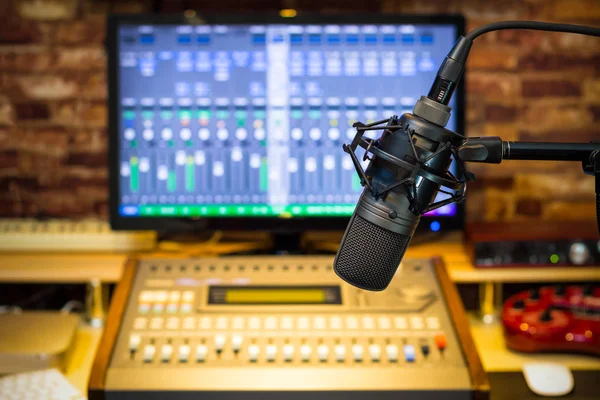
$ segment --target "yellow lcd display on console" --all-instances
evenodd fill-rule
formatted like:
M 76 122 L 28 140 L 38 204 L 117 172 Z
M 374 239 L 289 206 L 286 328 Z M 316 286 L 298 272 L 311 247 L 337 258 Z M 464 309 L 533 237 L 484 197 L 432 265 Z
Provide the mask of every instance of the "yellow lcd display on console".
M 340 286 L 211 286 L 209 289 L 209 304 L 236 305 L 242 305 L 246 304 L 251 305 L 310 304 L 341 304 Z

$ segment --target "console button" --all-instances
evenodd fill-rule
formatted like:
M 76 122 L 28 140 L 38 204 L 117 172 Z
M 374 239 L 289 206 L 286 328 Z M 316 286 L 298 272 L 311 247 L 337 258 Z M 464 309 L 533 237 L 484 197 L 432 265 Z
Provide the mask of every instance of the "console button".
M 319 345 L 317 349 L 318 357 L 321 362 L 326 362 L 328 357 L 329 349 L 327 345 L 322 344 L 320 345 Z
M 398 348 L 396 345 L 390 344 L 386 346 L 386 351 L 387 357 L 390 362 L 394 362 L 394 363 L 398 361 Z
M 277 350 L 277 346 L 272 344 L 266 346 L 266 358 L 268 362 L 274 362 L 276 357 Z
M 243 343 L 243 337 L 240 335 L 233 335 L 231 340 L 232 346 L 233 351 L 236 353 L 240 351 L 242 343 Z
M 405 360 L 408 362 L 414 362 L 415 360 L 415 350 L 413 345 L 405 345 L 403 349 Z
M 169 362 L 171 358 L 173 350 L 173 348 L 171 344 L 166 344 L 162 346 L 161 351 L 161 361 L 167 363 L 165 362 Z
M 362 362 L 363 358 L 363 346 L 356 344 L 352 346 L 352 353 L 354 361 L 358 362 Z
M 293 345 L 289 344 L 287 344 L 283 346 L 283 353 L 284 361 L 287 362 L 291 362 L 293 358 L 294 350 L 294 349 Z
M 343 362 L 345 359 L 346 351 L 346 347 L 343 345 L 336 345 L 334 349 L 336 360 L 336 361 L 341 362 Z
M 144 347 L 143 354 L 143 361 L 147 363 L 149 363 L 153 361 L 156 350 L 155 346 L 151 344 L 149 344 Z
M 141 342 L 141 336 L 136 334 L 132 334 L 130 337 L 129 344 L 129 348 L 131 352 L 133 352 L 137 351 Z
M 443 334 L 439 334 L 435 336 L 435 340 L 436 346 L 440 351 L 442 351 L 446 348 L 447 344 L 447 339 L 445 335 Z
M 310 358 L 311 352 L 311 348 L 309 345 L 305 344 L 303 345 L 302 345 L 300 349 L 301 357 L 303 362 L 308 362 Z
M 196 351 L 195 358 L 197 362 L 203 362 L 206 360 L 207 350 L 207 346 L 203 344 L 200 344 L 196 346 Z
M 181 345 L 178 350 L 178 358 L 180 362 L 184 363 L 188 361 L 190 353 L 190 346 L 188 345 Z
M 248 347 L 248 351 L 249 361 L 252 362 L 256 362 L 258 358 L 260 350 L 258 345 L 251 345 Z
M 379 362 L 381 357 L 381 350 L 380 346 L 376 344 L 373 344 L 369 346 L 369 351 L 370 357 L 373 362 Z

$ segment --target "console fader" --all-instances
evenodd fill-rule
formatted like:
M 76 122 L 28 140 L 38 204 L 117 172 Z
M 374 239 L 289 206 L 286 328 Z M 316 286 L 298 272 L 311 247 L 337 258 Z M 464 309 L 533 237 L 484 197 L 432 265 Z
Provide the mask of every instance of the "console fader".
M 389 288 L 382 292 L 369 292 L 357 289 L 341 281 L 332 270 L 332 257 L 235 257 L 187 260 L 144 259 L 130 263 L 115 296 L 90 383 L 90 398 L 120 399 L 169 397 L 175 399 L 207 398 L 212 399 L 280 398 L 283 394 L 292 398 L 392 398 L 403 392 L 404 398 L 441 398 L 470 399 L 476 394 L 486 397 L 486 381 L 478 381 L 475 369 L 480 366 L 459 300 L 441 264 L 426 260 L 405 260 Z

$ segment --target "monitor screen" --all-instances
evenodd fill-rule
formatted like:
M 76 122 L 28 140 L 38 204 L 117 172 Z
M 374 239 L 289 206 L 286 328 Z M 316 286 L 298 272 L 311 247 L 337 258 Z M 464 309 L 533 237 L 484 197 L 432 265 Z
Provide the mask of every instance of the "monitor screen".
M 120 218 L 229 218 L 278 218 L 347 217 L 352 214 L 362 189 L 349 155 L 342 151 L 342 144 L 350 142 L 357 131 L 351 125 L 357 121 L 367 123 L 412 111 L 417 99 L 428 92 L 438 68 L 459 34 L 457 25 L 451 23 L 345 24 L 257 23 L 213 24 L 123 23 L 116 28 L 116 123 L 118 166 L 117 210 Z M 438 216 L 454 216 L 457 207 L 452 204 L 431 212 Z M 453 114 L 446 128 L 456 130 L 456 119 Z

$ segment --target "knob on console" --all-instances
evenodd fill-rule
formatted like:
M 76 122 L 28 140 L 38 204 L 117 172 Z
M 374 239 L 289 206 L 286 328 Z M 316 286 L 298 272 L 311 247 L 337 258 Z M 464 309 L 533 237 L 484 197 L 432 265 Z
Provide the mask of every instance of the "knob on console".
M 586 296 L 593 296 L 594 294 L 594 285 L 590 284 L 587 284 L 583 286 L 583 295 Z
M 513 302 L 513 309 L 521 310 L 525 308 L 525 303 L 523 299 L 518 299 Z
M 580 242 L 576 242 L 570 245 L 568 256 L 572 264 L 578 265 L 582 265 L 588 263 L 590 259 L 590 251 L 585 243 Z
M 540 321 L 543 322 L 548 322 L 552 320 L 552 316 L 551 311 L 552 313 L 552 309 L 551 307 L 547 309 L 540 315 Z
M 540 299 L 540 293 L 539 289 L 532 289 L 531 291 L 530 289 L 529 296 L 530 300 L 534 300 L 536 301 Z
M 556 285 L 554 289 L 554 294 L 557 296 L 564 296 L 566 292 L 566 290 L 564 286 L 562 285 Z

